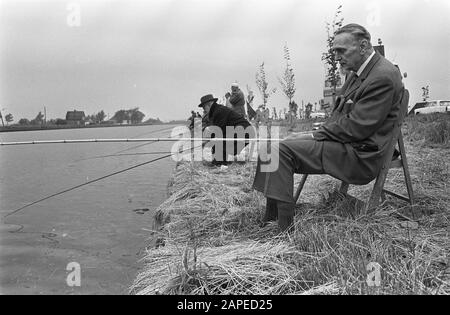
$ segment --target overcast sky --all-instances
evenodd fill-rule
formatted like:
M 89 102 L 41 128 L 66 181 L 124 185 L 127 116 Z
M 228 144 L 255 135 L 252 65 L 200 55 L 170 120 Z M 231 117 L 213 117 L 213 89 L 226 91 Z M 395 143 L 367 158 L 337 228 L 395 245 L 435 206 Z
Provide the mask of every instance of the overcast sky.
M 402 71 L 409 73 L 405 82 L 411 93 L 413 102 L 420 100 L 423 86 L 429 85 L 431 99 L 450 99 L 450 0 L 310 0 L 153 0 L 141 1 L 103 0 L 75 1 L 53 0 L 0 0 L 0 108 L 3 114 L 12 113 L 16 122 L 23 117 L 31 119 L 46 106 L 48 118 L 64 117 L 67 110 L 83 110 L 88 114 L 104 110 L 111 117 L 118 109 L 138 107 L 150 118 L 158 117 L 163 120 L 186 119 L 192 109 L 196 109 L 202 95 L 212 93 L 221 98 L 234 81 L 238 81 L 247 94 L 247 84 L 256 92 L 255 75 L 259 65 L 264 61 L 270 85 L 278 88 L 277 77 L 284 71 L 283 47 L 286 42 L 290 50 L 297 83 L 296 103 L 316 102 L 321 98 L 325 71 L 321 56 L 326 44 L 325 22 L 331 21 L 338 5 L 342 4 L 345 23 L 358 23 L 367 27 L 375 44 L 380 37 L 386 47 L 386 57 L 398 63 Z M 287 101 L 279 90 L 269 101 L 269 105 L 281 109 L 287 106 Z M 256 94 L 256 105 L 261 104 L 261 98 Z

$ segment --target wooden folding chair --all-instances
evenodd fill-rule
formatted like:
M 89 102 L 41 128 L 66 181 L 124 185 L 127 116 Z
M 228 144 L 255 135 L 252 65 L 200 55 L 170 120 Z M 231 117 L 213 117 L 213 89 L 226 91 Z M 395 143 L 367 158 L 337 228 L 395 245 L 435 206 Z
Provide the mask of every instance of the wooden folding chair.
M 414 201 L 413 190 L 407 160 L 401 128 L 408 109 L 409 95 L 408 90 L 404 89 L 404 91 L 401 102 L 399 119 L 393 130 L 393 136 L 388 149 L 384 158 L 383 165 L 377 177 L 370 196 L 364 208 L 364 214 L 371 210 L 376 208 L 380 203 L 380 199 L 386 200 L 386 194 L 387 194 L 405 201 L 413 205 Z M 403 168 L 408 197 L 396 193 L 383 188 L 389 171 L 391 168 Z M 305 174 L 302 177 L 294 197 L 295 202 L 297 202 L 299 197 L 309 175 Z M 348 196 L 349 183 L 342 182 L 339 191 Z M 397 142 L 400 154 L 397 159 L 393 160 L 393 156 Z

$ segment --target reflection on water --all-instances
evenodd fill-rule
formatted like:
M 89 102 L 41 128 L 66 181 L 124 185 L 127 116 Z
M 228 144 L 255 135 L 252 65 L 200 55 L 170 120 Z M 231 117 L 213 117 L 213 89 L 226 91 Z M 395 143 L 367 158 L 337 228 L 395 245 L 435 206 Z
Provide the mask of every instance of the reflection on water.
M 140 258 L 150 233 L 144 230 L 152 227 L 151 212 L 165 199 L 166 187 L 174 162 L 170 159 L 165 159 L 103 180 L 34 205 L 8 218 L 0 231 L 1 239 L 0 266 L 0 289 L 6 293 L 125 293 L 136 272 L 136 261 Z M 0 215 L 4 215 L 33 201 L 88 181 L 158 157 L 163 155 L 146 155 L 141 153 L 170 151 L 172 143 L 160 142 L 146 145 L 139 143 L 113 143 L 57 144 L 0 147 Z M 117 127 L 4 133 L 0 134 L 1 141 L 49 140 L 64 139 L 158 137 L 168 137 L 171 130 L 161 131 L 171 126 L 144 126 L 140 127 Z M 66 266 L 71 261 L 79 262 L 84 272 L 84 285 L 79 288 L 69 288 L 64 281 L 67 275 Z M 23 228 L 18 233 L 10 233 L 7 226 L 16 225 Z

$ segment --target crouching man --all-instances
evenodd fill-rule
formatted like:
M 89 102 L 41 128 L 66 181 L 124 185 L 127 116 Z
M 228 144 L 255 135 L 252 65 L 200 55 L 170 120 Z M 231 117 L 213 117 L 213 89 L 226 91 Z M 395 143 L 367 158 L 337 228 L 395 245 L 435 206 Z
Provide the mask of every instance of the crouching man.
M 217 99 L 211 94 L 202 97 L 199 107 L 203 108 L 205 117 L 208 117 L 208 127 L 204 130 L 204 135 L 216 138 L 226 138 L 247 139 L 256 137 L 253 127 L 244 117 L 233 110 L 223 105 L 217 104 Z M 224 141 L 218 143 L 216 142 L 212 148 L 213 159 L 212 163 L 216 166 L 226 165 L 230 163 L 227 161 L 228 155 L 236 156 L 248 145 L 249 141 Z
M 264 194 L 267 199 L 265 222 L 278 220 L 279 228 L 284 231 L 292 227 L 294 214 L 293 179 L 294 173 L 307 174 L 328 174 L 349 184 L 367 184 L 377 176 L 382 165 L 382 160 L 392 136 L 393 129 L 399 118 L 401 98 L 404 90 L 400 72 L 393 64 L 374 51 L 371 42 L 371 36 L 365 28 L 356 24 L 349 24 L 337 31 L 333 45 L 337 60 L 342 68 L 350 73 L 342 89 L 331 118 L 318 130 L 308 134 L 297 134 L 289 137 L 271 149 L 279 155 L 279 166 L 275 171 L 265 172 L 261 171 L 261 160 L 258 161 L 253 187 Z

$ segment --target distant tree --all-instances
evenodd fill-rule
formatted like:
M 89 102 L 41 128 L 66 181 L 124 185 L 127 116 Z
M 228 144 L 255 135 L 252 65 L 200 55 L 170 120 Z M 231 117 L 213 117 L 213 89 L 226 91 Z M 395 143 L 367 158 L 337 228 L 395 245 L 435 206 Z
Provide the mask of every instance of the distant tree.
M 90 123 L 95 123 L 95 119 L 96 119 L 94 114 L 90 115 L 85 116 L 85 117 L 84 121 Z
M 162 124 L 162 122 L 159 118 L 153 119 L 154 118 L 150 118 L 146 121 L 144 122 L 147 124 Z M 174 122 L 173 120 L 172 122 Z M 183 122 L 184 124 L 184 121 Z
M 305 113 L 305 117 L 306 119 L 310 119 L 311 117 L 312 109 L 313 105 L 310 103 L 309 102 L 306 106 Z
M 21 119 L 20 119 L 18 123 L 20 124 L 18 125 L 30 125 L 30 121 L 28 119 L 24 118 L 23 118 Z
M 289 50 L 287 44 L 285 44 L 284 49 L 284 57 L 286 64 L 286 68 L 285 68 L 283 76 L 278 78 L 278 80 L 281 86 L 283 92 L 288 99 L 289 100 L 289 104 L 291 104 L 296 91 L 295 82 L 295 76 L 294 71 L 291 65 L 290 51 Z
M 265 71 L 264 66 L 265 66 L 264 61 L 259 67 L 258 71 L 256 74 L 256 84 L 259 90 L 263 100 L 263 104 L 265 108 L 267 105 L 268 100 L 271 95 L 276 92 L 276 88 L 270 89 L 269 89 Z
M 139 111 L 139 108 L 132 108 L 134 109 L 124 110 L 120 110 L 116 112 L 112 119 L 117 121 L 117 123 L 121 123 L 125 122 L 130 123 L 137 124 L 142 122 L 144 117 L 146 115 Z
M 35 118 L 30 122 L 32 126 L 33 125 L 42 125 L 44 120 L 44 114 L 43 116 L 42 112 L 39 112 Z
M 298 106 L 295 101 L 293 101 L 289 103 L 289 110 L 294 117 L 296 118 L 297 116 Z
M 127 110 L 120 110 L 116 112 L 112 118 L 114 120 L 118 123 L 120 124 L 124 122 L 124 121 L 128 123 L 130 120 L 129 111 Z
M 41 113 L 43 112 L 39 112 L 36 117 L 35 120 L 38 121 L 43 121 L 44 117 L 45 116 Z
M 67 123 L 68 122 L 64 119 L 58 118 L 57 120 L 56 118 L 55 124 L 58 125 L 66 125 Z
M 327 52 L 323 53 L 322 59 L 325 63 L 327 70 L 326 80 L 330 83 L 333 90 L 332 101 L 332 108 L 334 107 L 336 98 L 336 93 L 337 87 L 341 81 L 339 69 L 338 64 L 334 50 L 332 50 L 336 32 L 342 27 L 344 19 L 341 16 L 342 10 L 342 4 L 337 9 L 333 20 L 331 24 L 328 22 L 326 23 L 327 39 Z
M 135 124 L 142 123 L 143 120 L 145 116 L 140 110 L 139 112 L 139 108 L 135 108 L 130 110 L 130 117 L 131 123 Z
M 7 125 L 14 120 L 13 117 L 14 116 L 10 113 L 6 115 L 5 118 L 5 119 L 7 123 Z
M 106 115 L 104 111 L 102 110 L 96 114 L 95 119 L 96 123 L 100 123 L 103 122 L 106 117 Z

